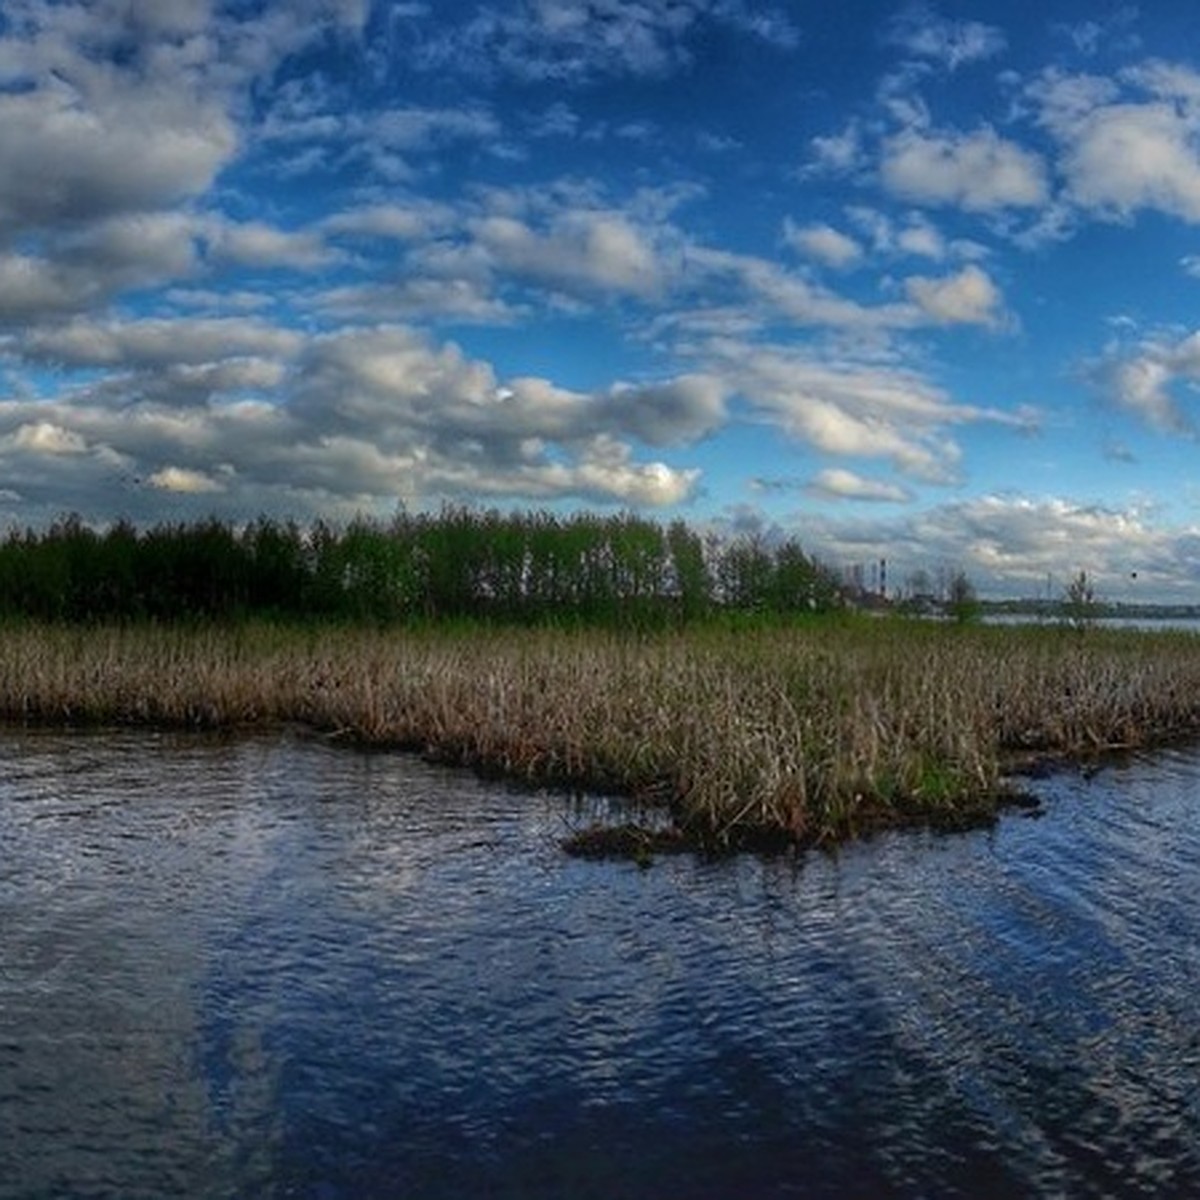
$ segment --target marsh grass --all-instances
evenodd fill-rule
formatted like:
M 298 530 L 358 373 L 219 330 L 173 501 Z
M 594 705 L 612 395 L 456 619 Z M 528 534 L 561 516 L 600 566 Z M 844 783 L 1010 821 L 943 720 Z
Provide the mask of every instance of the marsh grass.
M 936 626 L 919 622 L 825 619 L 738 629 L 710 627 L 643 635 L 596 631 L 441 629 L 407 631 L 270 625 L 80 627 L 22 624 L 0 629 L 0 716 L 33 724 L 126 723 L 214 728 L 295 722 L 352 742 L 415 749 L 431 758 L 534 784 L 620 793 L 669 808 L 676 836 L 715 850 L 744 844 L 827 844 L 877 828 L 917 822 L 956 825 L 986 820 L 1014 793 L 1009 773 L 1042 757 L 1079 757 L 1194 735 L 1200 730 L 1200 637 L 1148 633 Z

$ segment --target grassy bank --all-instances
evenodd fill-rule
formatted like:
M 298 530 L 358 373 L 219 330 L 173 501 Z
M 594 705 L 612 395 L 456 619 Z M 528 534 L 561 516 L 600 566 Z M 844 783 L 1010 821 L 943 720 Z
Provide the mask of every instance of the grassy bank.
M 35 723 L 140 723 L 216 727 L 295 721 L 360 742 L 415 748 L 435 758 L 533 782 L 622 792 L 667 806 L 686 841 L 718 847 L 767 839 L 826 844 L 877 826 L 923 821 L 958 823 L 986 818 L 1006 795 L 1005 771 L 1029 755 L 1077 756 L 1191 735 L 1200 730 L 1200 639 L 1185 635 L 1042 629 L 950 628 L 916 622 L 818 620 L 737 631 L 710 627 L 650 635 L 539 630 L 387 631 L 252 624 L 228 627 L 14 625 L 0 630 L 0 716 Z

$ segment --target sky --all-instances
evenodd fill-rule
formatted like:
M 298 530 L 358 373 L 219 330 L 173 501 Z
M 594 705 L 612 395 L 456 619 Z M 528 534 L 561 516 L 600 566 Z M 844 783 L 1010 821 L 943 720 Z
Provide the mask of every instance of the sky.
M 0 526 L 40 527 L 72 511 L 90 522 L 279 518 L 338 521 L 460 504 L 507 509 L 630 511 L 722 532 L 794 537 L 830 566 L 886 561 L 894 587 L 921 571 L 965 570 L 985 596 L 1055 596 L 1082 569 L 1105 599 L 1200 601 L 1200 6 L 1180 0 L 1149 4 L 749 0 L 5 0 L 0 6 Z

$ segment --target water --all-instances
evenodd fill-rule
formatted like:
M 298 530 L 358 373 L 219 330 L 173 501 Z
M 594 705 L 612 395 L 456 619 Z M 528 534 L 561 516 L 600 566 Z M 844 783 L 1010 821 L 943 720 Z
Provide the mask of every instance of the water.
M 1200 905 L 1200 755 L 1168 754 L 1045 782 L 1042 818 L 1006 817 L 995 830 L 949 837 L 909 833 L 802 860 L 662 860 L 650 870 L 564 858 L 564 800 L 508 791 L 394 755 L 362 754 L 286 737 L 229 741 L 119 733 L 102 735 L 8 734 L 0 739 L 0 1197 L 586 1197 L 1162 1195 L 1200 1193 Z
M 1200 634 L 1200 618 L 1184 616 L 1127 615 L 1098 617 L 1090 621 L 1091 626 L 1098 629 L 1136 631 L 1154 633 L 1181 633 Z M 1063 627 L 1069 624 L 1063 616 L 1043 616 L 1024 613 L 989 613 L 982 618 L 985 625 L 1020 627 Z

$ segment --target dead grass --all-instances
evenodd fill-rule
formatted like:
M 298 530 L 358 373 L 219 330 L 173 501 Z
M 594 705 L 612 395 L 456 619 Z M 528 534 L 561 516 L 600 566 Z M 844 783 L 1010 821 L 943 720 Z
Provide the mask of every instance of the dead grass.
M 818 622 L 737 633 L 708 629 L 641 637 L 597 632 L 493 631 L 411 633 L 250 625 L 227 628 L 17 626 L 0 630 L 0 716 L 36 723 L 130 723 L 214 727 L 296 722 L 360 742 L 394 745 L 531 783 L 616 791 L 670 807 L 676 828 L 694 843 L 718 847 L 770 840 L 809 844 L 840 840 L 879 826 L 931 821 L 955 824 L 987 818 L 1008 793 L 1005 771 L 1034 756 L 1074 757 L 1194 735 L 1200 728 L 1200 638 L 1184 635 L 938 627 L 920 622 Z

